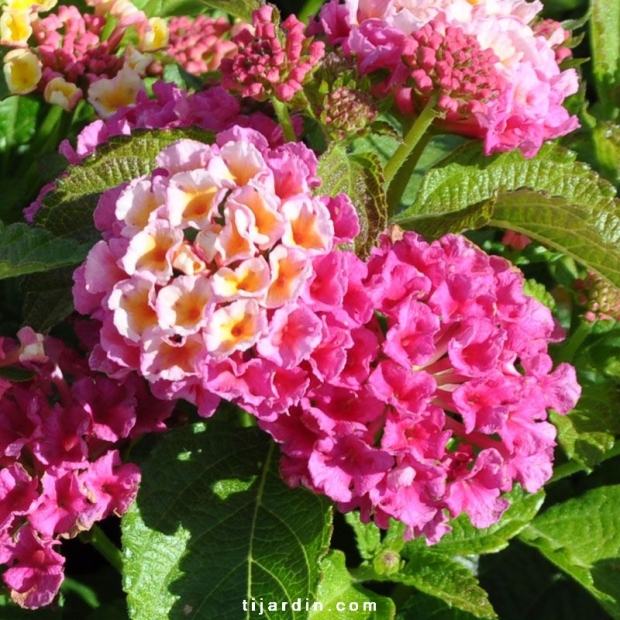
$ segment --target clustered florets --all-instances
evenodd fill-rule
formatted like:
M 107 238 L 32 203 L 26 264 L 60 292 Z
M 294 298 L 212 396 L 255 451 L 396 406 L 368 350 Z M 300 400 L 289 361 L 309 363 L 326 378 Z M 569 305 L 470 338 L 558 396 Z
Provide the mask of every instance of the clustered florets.
M 169 42 L 165 53 L 172 58 L 189 73 L 197 76 L 219 69 L 222 58 L 232 58 L 238 51 L 238 46 L 230 39 L 243 28 L 247 28 L 247 24 L 233 25 L 225 18 L 215 18 L 204 15 L 199 15 L 193 20 L 184 16 L 171 17 L 169 24 Z
M 27 327 L 18 332 L 19 344 L 7 338 L 0 338 L 0 369 L 23 373 L 23 381 L 11 381 L 0 376 L 0 522 L 0 564 L 7 565 L 2 579 L 10 589 L 12 598 L 22 606 L 33 608 L 48 604 L 55 598 L 63 578 L 64 557 L 55 550 L 62 538 L 71 538 L 112 514 L 122 515 L 136 494 L 140 477 L 139 469 L 134 464 L 122 464 L 118 449 L 124 440 L 165 428 L 163 420 L 171 414 L 173 404 L 159 401 L 150 394 L 144 381 L 133 374 L 119 381 L 91 372 L 84 357 L 57 340 L 40 336 Z
M 304 145 L 290 143 L 272 149 L 262 134 L 236 126 L 219 134 L 214 146 L 184 140 L 164 150 L 157 159 L 155 172 L 102 195 L 94 218 L 105 239 L 94 246 L 84 266 L 76 272 L 75 309 L 102 322 L 101 341 L 90 360 L 99 359 L 98 368 L 117 378 L 136 370 L 151 382 L 157 395 L 183 397 L 197 405 L 202 416 L 212 414 L 221 395 L 233 393 L 234 377 L 249 384 L 257 379 L 258 394 L 243 403 L 250 411 L 257 407 L 274 415 L 286 410 L 304 387 L 305 379 L 296 368 L 299 362 L 320 344 L 324 327 L 301 298 L 313 272 L 313 262 L 330 253 L 335 243 L 350 240 L 359 231 L 353 209 L 348 200 L 315 197 L 317 159 Z M 276 384 L 287 387 L 279 393 Z
M 282 473 L 289 484 L 302 484 L 335 500 L 343 511 L 356 508 L 385 528 L 391 516 L 407 524 L 409 536 L 423 535 L 435 542 L 448 529 L 447 520 L 465 511 L 478 528 L 495 523 L 509 504 L 501 495 L 517 482 L 529 491 L 537 491 L 550 476 L 556 429 L 545 420 L 548 407 L 565 414 L 580 395 L 573 367 L 563 363 L 553 372 L 546 345 L 562 337 L 547 307 L 523 294 L 523 277 L 503 259 L 487 255 L 460 236 L 448 236 L 430 245 L 413 233 L 383 238 L 367 263 L 334 245 L 355 236 L 359 225 L 347 198 L 316 198 L 316 159 L 304 145 L 290 143 L 272 150 L 258 132 L 235 128 L 220 134 L 213 146 L 183 140 L 159 154 L 155 172 L 103 195 L 94 218 L 104 235 L 75 276 L 75 306 L 102 323 L 100 342 L 91 355 L 91 364 L 116 378 L 138 370 L 161 398 L 184 398 L 196 404 L 201 415 L 212 415 L 221 397 L 236 403 L 259 418 L 259 425 L 283 445 Z
M 331 44 L 341 46 L 346 54 L 356 59 L 360 71 L 363 75 L 383 70 L 388 74 L 374 91 L 380 97 L 392 92 L 399 110 L 409 114 L 418 113 L 433 91 L 440 97 L 439 111 L 446 112 L 446 129 L 485 139 L 486 154 L 518 148 L 527 156 L 534 155 L 545 140 L 561 136 L 576 128 L 579 122 L 562 107 L 563 99 L 577 91 L 577 75 L 574 69 L 562 71 L 557 64 L 570 52 L 564 45 L 568 35 L 556 22 L 535 22 L 542 7 L 541 3 L 512 0 L 470 2 L 466 0 L 400 1 L 365 2 L 361 0 L 347 0 L 344 4 L 331 0 L 320 12 L 320 28 Z M 483 89 L 475 94 L 470 91 L 473 85 L 480 85 Z
M 399 233 L 395 241 L 384 235 L 370 259 L 360 287 L 385 324 L 383 330 L 374 315 L 356 326 L 351 347 L 330 348 L 323 355 L 339 361 L 338 369 L 311 384 L 300 403 L 285 416 L 260 424 L 283 445 L 282 474 L 291 485 L 302 484 L 335 500 L 343 511 L 360 508 L 364 519 L 373 518 L 382 527 L 388 527 L 390 517 L 406 523 L 408 536 L 425 535 L 429 541 L 436 541 L 448 530 L 447 519 L 466 512 L 476 527 L 486 527 L 497 521 L 510 503 L 499 495 L 517 482 L 530 492 L 538 491 L 551 474 L 555 428 L 545 420 L 547 407 L 564 414 L 573 407 L 580 393 L 573 367 L 563 363 L 553 372 L 546 345 L 561 337 L 548 308 L 523 294 L 523 276 L 502 258 L 488 256 L 462 237 L 449 235 L 430 245 L 414 233 Z M 347 341 L 342 333 L 330 342 Z
M 304 80 L 308 74 L 318 63 L 324 54 L 324 43 L 305 37 L 305 26 L 292 14 L 280 25 L 285 41 L 281 43 L 273 18 L 273 8 L 266 5 L 253 12 L 252 30 L 246 28 L 234 36 L 232 40 L 239 48 L 239 53 L 233 57 L 223 59 L 221 63 L 222 85 L 226 88 L 243 96 L 263 100 L 273 95 L 282 102 L 290 101 L 301 88 Z

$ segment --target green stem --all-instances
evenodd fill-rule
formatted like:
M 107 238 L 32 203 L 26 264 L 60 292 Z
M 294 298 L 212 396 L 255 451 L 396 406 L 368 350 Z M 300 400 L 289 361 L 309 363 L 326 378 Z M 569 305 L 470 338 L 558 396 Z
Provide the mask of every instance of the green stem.
M 121 551 L 106 535 L 99 526 L 94 525 L 90 531 L 81 533 L 79 538 L 84 542 L 91 543 L 104 558 L 121 574 L 123 570 L 123 564 Z
M 389 188 L 398 171 L 409 157 L 428 129 L 438 114 L 435 107 L 437 100 L 437 95 L 434 95 L 429 101 L 415 121 L 405 136 L 403 144 L 400 145 L 392 157 L 387 163 L 384 171 L 386 184 L 386 187 Z
M 562 362 L 571 362 L 579 348 L 590 334 L 594 323 L 582 321 L 580 325 L 559 350 L 555 360 L 557 363 Z
M 426 132 L 419 140 L 404 163 L 398 170 L 394 177 L 387 193 L 388 209 L 388 217 L 393 216 L 397 211 L 406 188 L 413 174 L 421 156 L 433 136 L 430 132 Z
M 279 123 L 282 127 L 285 139 L 288 142 L 293 142 L 296 138 L 291 119 L 286 104 L 285 104 L 274 97 L 272 99 L 272 103 Z
M 555 470 L 554 474 L 547 484 L 553 483 L 563 479 L 575 473 L 588 470 L 581 464 L 574 461 L 571 461 L 558 466 Z M 603 455 L 599 464 L 612 458 L 620 455 L 620 441 L 617 441 L 611 449 Z

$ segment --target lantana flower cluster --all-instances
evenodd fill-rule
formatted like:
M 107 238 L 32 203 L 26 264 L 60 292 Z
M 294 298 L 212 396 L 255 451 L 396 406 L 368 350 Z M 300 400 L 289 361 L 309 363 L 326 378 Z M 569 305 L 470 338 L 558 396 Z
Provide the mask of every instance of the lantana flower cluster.
M 302 143 L 289 143 L 272 149 L 264 136 L 257 131 L 236 126 L 219 134 L 213 146 L 185 139 L 167 148 L 157 158 L 154 172 L 102 195 L 94 219 L 104 238 L 93 247 L 84 265 L 75 272 L 74 302 L 77 310 L 101 322 L 101 339 L 91 356 L 91 366 L 119 378 L 136 371 L 151 382 L 155 394 L 168 398 L 184 398 L 197 405 L 201 415 L 212 415 L 219 401 L 218 395 L 237 398 L 248 410 L 274 416 L 296 403 L 308 380 L 296 367 L 319 345 L 327 328 L 301 297 L 314 271 L 314 262 L 330 254 L 336 242 L 348 241 L 359 232 L 356 215 L 348 199 L 315 197 L 317 159 Z
M 222 85 L 231 91 L 247 97 L 263 100 L 273 95 L 282 102 L 289 102 L 302 87 L 304 80 L 324 55 L 324 43 L 305 36 L 305 25 L 292 15 L 282 22 L 281 27 L 283 42 L 279 37 L 272 7 L 265 5 L 254 11 L 252 17 L 252 29 L 243 29 L 231 39 L 240 49 L 233 57 L 223 59 L 220 66 L 222 74 Z
M 193 19 L 183 16 L 172 17 L 169 22 L 169 41 L 166 50 L 166 54 L 175 60 L 188 73 L 199 76 L 208 72 L 218 70 L 222 59 L 234 57 L 238 52 L 238 45 L 230 39 L 243 29 L 248 28 L 248 23 L 231 24 L 227 19 L 222 17 L 216 18 L 205 15 L 200 15 Z
M 75 274 L 75 308 L 101 323 L 100 340 L 91 353 L 91 367 L 119 379 L 137 370 L 161 399 L 183 398 L 195 404 L 202 416 L 212 416 L 221 398 L 235 402 L 258 418 L 258 423 L 283 446 L 282 476 L 290 485 L 304 485 L 335 500 L 343 511 L 359 508 L 363 516 L 386 528 L 391 517 L 406 523 L 408 536 L 423 535 L 434 543 L 449 529 L 448 519 L 465 512 L 477 528 L 496 523 L 509 504 L 502 495 L 516 483 L 533 493 L 550 477 L 556 429 L 546 421 L 549 407 L 566 414 L 581 393 L 572 366 L 563 363 L 554 370 L 546 347 L 563 336 L 546 306 L 523 294 L 523 276 L 502 258 L 490 257 L 462 237 L 449 235 L 430 245 L 414 233 L 385 235 L 367 263 L 335 245 L 352 240 L 360 228 L 348 197 L 317 197 L 316 158 L 306 147 L 295 142 L 272 148 L 256 130 L 235 127 L 219 134 L 213 146 L 182 139 L 159 154 L 154 172 L 102 195 L 94 220 L 104 236 Z
M 548 308 L 523 293 L 523 276 L 504 259 L 487 255 L 463 237 L 450 234 L 430 244 L 415 233 L 395 230 L 392 237 L 384 234 L 368 262 L 367 273 L 361 283 L 377 314 L 352 332 L 353 345 L 330 353 L 345 358 L 338 372 L 312 384 L 298 406 L 274 420 L 260 423 L 283 446 L 282 475 L 291 486 L 302 484 L 335 500 L 342 511 L 360 508 L 363 520 L 373 518 L 378 525 L 387 529 L 390 517 L 405 523 L 407 537 L 423 535 L 434 543 L 449 529 L 448 520 L 466 512 L 474 526 L 482 528 L 495 523 L 510 504 L 502 495 L 518 483 L 530 493 L 539 490 L 551 475 L 556 430 L 547 420 L 547 408 L 564 414 L 574 407 L 580 393 L 573 366 L 563 363 L 553 370 L 546 345 L 563 337 Z
M 571 53 L 565 44 L 569 34 L 555 21 L 538 19 L 543 4 L 521 0 L 432 0 L 366 2 L 362 0 L 330 1 L 320 12 L 320 27 L 330 44 L 340 47 L 346 55 L 355 59 L 362 74 L 376 74 L 382 80 L 374 92 L 380 97 L 392 93 L 401 112 L 416 115 L 435 96 L 446 128 L 465 135 L 484 139 L 486 154 L 518 148 L 527 156 L 534 156 L 545 140 L 565 135 L 579 126 L 576 117 L 570 115 L 562 105 L 566 97 L 577 92 L 578 80 L 574 69 L 561 70 L 558 63 Z
M 122 515 L 136 495 L 140 477 L 139 468 L 132 463 L 122 464 L 119 449 L 126 439 L 166 428 L 163 422 L 170 414 L 174 404 L 157 400 L 150 394 L 145 381 L 133 374 L 119 381 L 91 371 L 84 357 L 58 340 L 36 334 L 28 327 L 18 331 L 19 343 L 7 338 L 0 339 L 0 401 L 0 563 L 7 566 L 1 578 L 10 590 L 11 598 L 23 607 L 34 608 L 52 603 L 63 580 L 64 557 L 58 551 L 61 539 L 71 538 L 112 514 Z M 18 373 L 22 379 L 9 380 Z
M 90 5 L 94 7 L 94 13 L 82 13 L 75 5 L 62 6 L 43 18 L 33 12 L 28 21 L 28 30 L 19 39 L 16 32 L 3 32 L 3 43 L 18 46 L 4 56 L 4 73 L 10 92 L 20 95 L 35 91 L 41 92 L 47 102 L 59 105 L 70 112 L 82 98 L 87 98 L 101 117 L 109 116 L 121 106 L 135 103 L 138 92 L 144 89 L 143 78 L 153 58 L 149 53 L 167 45 L 168 30 L 165 21 L 159 18 L 149 19 L 128 0 L 116 0 L 109 2 L 94 0 Z M 138 34 L 138 49 L 127 43 L 126 38 L 131 28 Z

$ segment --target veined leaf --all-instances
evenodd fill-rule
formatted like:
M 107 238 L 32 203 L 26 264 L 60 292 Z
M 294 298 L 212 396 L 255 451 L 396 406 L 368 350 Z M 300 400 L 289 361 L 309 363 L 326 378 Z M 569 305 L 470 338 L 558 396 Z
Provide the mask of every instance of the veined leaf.
M 331 532 L 330 511 L 327 500 L 302 489 L 290 490 L 279 478 L 275 445 L 255 428 L 240 428 L 219 422 L 208 422 L 172 431 L 163 436 L 143 467 L 143 482 L 136 502 L 123 520 L 123 538 L 126 588 L 131 620 L 164 620 L 190 617 L 196 620 L 234 620 L 256 618 L 258 613 L 252 613 L 252 602 L 278 602 L 278 611 L 270 611 L 268 618 L 276 620 L 300 620 L 307 617 L 305 602 L 315 600 L 320 573 L 319 561 L 326 552 Z M 299 613 L 290 605 L 299 599 L 305 603 Z
M 36 227 L 31 227 L 24 223 L 17 223 L 5 226 L 0 222 L 0 279 L 20 276 L 32 273 L 49 271 L 54 269 L 77 264 L 85 259 L 87 252 L 87 248 L 70 239 L 63 239 L 57 238 L 46 230 Z
M 321 569 L 322 575 L 316 599 L 317 605 L 311 606 L 308 620 L 330 620 L 336 617 L 343 620 L 390 620 L 394 618 L 395 608 L 393 601 L 389 598 L 377 594 L 353 582 L 352 578 L 345 565 L 345 555 L 341 551 L 333 550 L 321 562 Z
M 620 502 L 620 485 L 595 488 L 581 496 L 553 506 L 537 517 L 519 536 L 522 541 L 540 550 L 548 559 L 575 579 L 592 593 L 613 618 L 620 618 L 620 523 L 616 510 Z
M 344 148 L 334 147 L 319 158 L 319 165 L 318 174 L 322 181 L 321 192 L 326 195 L 335 196 L 342 192 L 347 193 L 356 209 L 360 221 L 361 231 L 355 241 L 355 249 L 357 254 L 363 257 L 367 256 L 374 245 L 378 235 L 385 230 L 387 223 L 387 205 L 383 188 L 384 182 L 381 164 L 377 156 L 371 153 L 348 154 Z
M 508 541 L 524 529 L 536 514 L 544 501 L 544 492 L 533 494 L 528 493 L 517 487 L 507 495 L 511 502 L 510 508 L 505 512 L 500 521 L 485 529 L 478 529 L 472 526 L 467 515 L 462 515 L 451 521 L 452 531 L 445 535 L 432 549 L 450 556 L 461 555 L 475 555 L 498 552 L 508 546 Z
M 620 417 L 618 413 L 618 401 L 619 393 L 617 385 L 609 380 L 603 383 L 593 383 L 586 381 L 581 381 L 582 393 L 575 409 L 566 416 L 562 416 L 552 413 L 552 420 L 558 429 L 558 441 L 570 459 L 574 460 L 591 470 L 615 444 L 615 436 L 620 434 Z
M 422 592 L 441 599 L 449 605 L 480 618 L 498 618 L 488 599 L 488 595 L 480 586 L 477 579 L 471 571 L 462 564 L 451 558 L 434 550 L 418 544 L 406 544 L 400 554 L 409 561 L 400 572 L 390 576 L 391 580 L 412 586 Z
M 66 317 L 73 311 L 72 281 L 73 267 L 69 267 L 42 273 L 37 273 L 26 276 L 21 284 L 21 288 L 24 295 L 23 308 L 23 321 L 37 332 L 46 333 L 57 323 Z
M 36 222 L 57 236 L 70 237 L 80 241 L 91 242 L 96 238 L 93 222 L 93 213 L 101 193 L 142 175 L 149 174 L 155 168 L 155 158 L 160 151 L 171 144 L 183 138 L 193 139 L 209 143 L 213 141 L 213 134 L 196 128 L 150 131 L 142 130 L 134 132 L 131 136 L 121 136 L 112 138 L 79 165 L 70 168 L 65 175 L 58 179 L 56 187 L 46 195 L 41 209 L 36 215 Z
M 404 228 L 416 229 L 419 220 L 423 225 L 429 218 L 434 220 L 434 237 L 449 232 L 459 232 L 471 226 L 477 215 L 481 224 L 488 224 L 520 232 L 575 259 L 599 273 L 620 288 L 620 206 L 613 186 L 597 175 L 586 165 L 575 160 L 575 154 L 555 145 L 546 144 L 535 158 L 526 159 L 518 151 L 491 157 L 483 157 L 480 144 L 467 144 L 426 174 L 414 204 L 393 219 Z

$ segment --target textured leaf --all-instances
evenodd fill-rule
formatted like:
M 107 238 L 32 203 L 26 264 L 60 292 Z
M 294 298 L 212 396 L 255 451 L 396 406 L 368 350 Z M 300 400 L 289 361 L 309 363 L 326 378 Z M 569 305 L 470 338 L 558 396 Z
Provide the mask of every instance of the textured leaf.
M 396 216 L 394 221 L 404 227 L 416 229 L 418 221 L 434 216 L 438 220 L 433 233 L 456 232 L 463 223 L 459 216 L 466 216 L 465 223 L 470 226 L 479 204 L 479 222 L 510 229 L 520 232 L 583 263 L 620 287 L 620 207 L 613 186 L 597 175 L 585 164 L 575 161 L 575 154 L 555 145 L 545 145 L 536 157 L 526 160 L 518 151 L 484 158 L 479 144 L 467 144 L 426 174 L 414 204 Z M 445 230 L 441 230 L 442 218 L 445 222 Z
M 372 521 L 368 523 L 363 523 L 360 518 L 359 512 L 353 511 L 345 514 L 345 519 L 349 525 L 353 528 L 355 535 L 358 550 L 362 559 L 367 560 L 372 559 L 377 552 L 381 547 L 381 531 Z
M 393 601 L 389 598 L 377 594 L 353 582 L 345 564 L 345 555 L 340 551 L 334 550 L 321 561 L 322 578 L 320 582 L 316 602 L 322 606 L 313 605 L 308 616 L 308 620 L 330 620 L 336 617 L 343 620 L 390 620 L 394 618 L 395 608 Z
M 499 522 L 485 529 L 478 529 L 471 525 L 468 517 L 464 514 L 451 521 L 452 531 L 447 534 L 432 548 L 449 556 L 460 555 L 476 555 L 496 552 L 508 546 L 508 541 L 524 529 L 536 514 L 544 501 L 544 493 L 530 494 L 518 487 L 506 496 L 511 502 L 511 506 L 504 514 Z
M 603 105 L 611 109 L 617 106 L 618 87 L 620 83 L 620 4 L 614 0 L 590 0 L 590 37 L 594 83 L 599 98 Z
M 520 535 L 520 539 L 539 550 L 551 561 L 588 589 L 614 618 L 620 618 L 620 521 L 617 516 L 620 503 L 620 485 L 595 488 L 579 497 L 553 506 L 537 517 Z
M 221 10 L 244 21 L 251 23 L 252 12 L 264 4 L 264 1 L 256 0 L 200 0 L 201 3 L 212 9 Z
M 31 273 L 42 272 L 79 263 L 85 259 L 88 249 L 72 240 L 55 238 L 51 233 L 41 228 L 31 227 L 23 223 L 16 223 L 5 227 L 0 222 L 0 279 L 19 276 Z
M 398 611 L 395 620 L 476 620 L 477 616 L 461 610 L 452 607 L 442 600 L 419 592 L 412 595 Z
M 73 311 L 72 281 L 73 268 L 65 268 L 57 270 L 26 276 L 22 283 L 21 289 L 24 294 L 23 311 L 23 322 L 42 334 L 46 333 L 57 323 L 63 319 Z
M 279 478 L 275 445 L 255 428 L 240 428 L 214 422 L 174 430 L 161 437 L 158 445 L 142 468 L 143 480 L 137 501 L 122 521 L 126 587 L 131 620 L 158 620 L 188 618 L 196 620 L 236 620 L 253 617 L 249 607 L 252 600 L 287 604 L 287 609 L 270 612 L 270 619 L 297 620 L 306 617 L 305 611 L 291 613 L 290 604 L 299 599 L 314 601 L 319 579 L 319 560 L 326 550 L 330 534 L 330 512 L 325 500 L 302 489 L 290 490 Z M 244 599 L 248 604 L 248 611 L 243 610 Z
M 441 599 L 449 605 L 471 614 L 479 618 L 493 618 L 497 617 L 488 599 L 488 595 L 480 586 L 477 579 L 471 571 L 459 562 L 443 554 L 419 544 L 406 544 L 400 554 L 409 560 L 401 571 L 391 576 L 392 580 L 414 587 L 422 592 Z
M 599 463 L 606 452 L 610 450 L 615 444 L 615 436 L 620 434 L 620 417 L 618 413 L 618 407 L 619 393 L 618 388 L 613 382 L 594 383 L 587 381 L 581 381 L 582 393 L 575 409 L 566 416 L 552 414 L 552 421 L 558 429 L 558 441 L 570 459 L 576 461 L 589 469 Z
M 322 181 L 321 192 L 326 195 L 335 196 L 342 192 L 346 193 L 351 199 L 357 211 L 361 227 L 361 231 L 355 241 L 355 249 L 357 254 L 363 257 L 367 256 L 374 245 L 379 234 L 385 230 L 387 223 L 387 205 L 383 187 L 384 183 L 382 169 L 379 158 L 371 153 L 348 154 L 344 148 L 334 147 L 319 158 L 319 165 L 318 174 Z
M 57 236 L 65 236 L 74 238 L 80 241 L 93 241 L 96 237 L 93 225 L 93 213 L 101 193 L 152 171 L 155 165 L 155 157 L 161 150 L 180 139 L 189 138 L 212 143 L 213 134 L 194 128 L 182 129 L 147 131 L 143 130 L 134 132 L 132 136 L 115 137 L 101 147 L 80 165 L 69 168 L 67 174 L 58 179 L 56 187 L 46 195 L 42 208 L 36 215 L 36 222 Z

